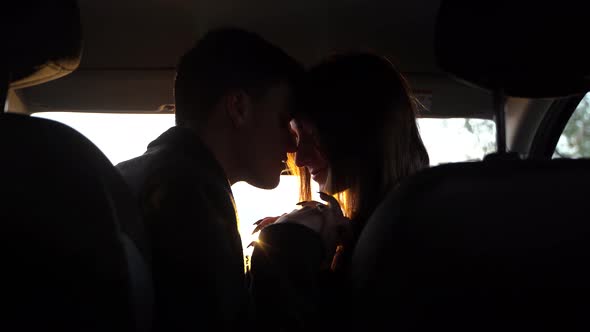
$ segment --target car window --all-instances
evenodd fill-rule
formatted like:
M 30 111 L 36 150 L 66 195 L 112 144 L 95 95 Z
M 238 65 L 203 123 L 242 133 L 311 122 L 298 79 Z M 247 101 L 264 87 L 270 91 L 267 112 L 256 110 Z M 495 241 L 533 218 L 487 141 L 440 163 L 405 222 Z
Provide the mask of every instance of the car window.
M 42 112 L 32 116 L 50 119 L 66 124 L 84 135 L 96 145 L 109 159 L 113 165 L 144 153 L 148 144 L 160 134 L 174 125 L 174 114 L 133 114 L 97 113 Z M 479 160 L 486 154 L 495 151 L 495 126 L 493 121 L 489 120 L 461 118 L 444 119 L 420 118 L 418 122 L 423 141 L 430 155 L 431 165 L 470 160 Z M 246 254 L 252 249 L 246 247 L 256 237 L 250 235 L 254 227 L 253 222 L 267 216 L 275 216 L 293 210 L 298 199 L 298 178 L 285 175 L 275 190 L 262 190 L 241 182 L 237 183 L 232 187 L 240 221 L 240 230 Z M 312 185 L 313 198 L 319 201 L 317 184 Z
M 65 124 L 80 132 L 101 149 L 113 164 L 126 160 L 145 152 L 147 145 L 160 134 L 174 125 L 174 114 L 134 114 L 100 113 L 50 112 L 33 113 L 33 116 L 54 120 Z M 472 160 L 481 160 L 484 155 L 495 151 L 495 125 L 492 120 L 465 118 L 451 118 L 447 119 L 431 118 L 419 118 L 418 123 L 421 135 L 430 157 L 431 165 Z M 590 118 L 588 107 L 588 95 L 577 110 L 584 109 L 586 116 Z M 590 130 L 587 131 L 590 136 Z
M 175 125 L 174 116 L 170 114 L 133 114 L 99 113 L 61 112 L 41 112 L 32 114 L 33 116 L 57 121 L 69 126 L 82 134 L 95 144 L 113 164 L 126 160 L 144 153 L 148 144 L 166 130 Z
M 587 93 L 578 105 L 576 109 L 572 114 L 561 135 L 558 142 L 552 158 L 586 158 L 590 157 L 590 93 Z
M 451 118 L 447 119 L 429 118 L 420 118 L 418 122 L 421 136 L 426 147 L 430 158 L 430 164 L 434 166 L 439 164 L 455 162 L 481 160 L 485 155 L 496 151 L 496 129 L 494 121 L 485 119 L 463 118 Z

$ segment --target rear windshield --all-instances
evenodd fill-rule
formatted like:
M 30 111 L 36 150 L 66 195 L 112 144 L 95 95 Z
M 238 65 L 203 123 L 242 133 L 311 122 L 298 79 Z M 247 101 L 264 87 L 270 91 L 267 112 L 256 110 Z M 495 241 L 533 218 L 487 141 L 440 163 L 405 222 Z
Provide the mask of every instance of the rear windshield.
M 174 124 L 174 114 L 128 114 L 104 113 L 42 112 L 33 114 L 33 116 L 51 119 L 65 124 L 75 129 L 84 135 L 101 149 L 113 164 L 126 160 L 143 153 L 148 143 Z M 430 118 L 420 118 L 418 122 L 422 138 L 430 156 L 431 165 L 472 160 L 481 160 L 485 154 L 495 151 L 495 123 L 490 120 L 467 118 L 452 118 L 448 119 Z

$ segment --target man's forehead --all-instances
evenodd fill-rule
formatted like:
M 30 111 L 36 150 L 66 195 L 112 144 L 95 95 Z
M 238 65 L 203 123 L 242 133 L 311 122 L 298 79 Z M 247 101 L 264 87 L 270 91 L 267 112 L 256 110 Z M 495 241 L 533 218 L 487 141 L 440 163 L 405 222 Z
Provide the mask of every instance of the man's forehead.
M 270 88 L 268 92 L 268 97 L 273 100 L 276 104 L 280 104 L 281 107 L 277 107 L 277 111 L 283 116 L 292 118 L 296 110 L 295 108 L 297 103 L 296 104 L 295 94 L 291 85 L 286 82 L 282 81 L 275 85 Z

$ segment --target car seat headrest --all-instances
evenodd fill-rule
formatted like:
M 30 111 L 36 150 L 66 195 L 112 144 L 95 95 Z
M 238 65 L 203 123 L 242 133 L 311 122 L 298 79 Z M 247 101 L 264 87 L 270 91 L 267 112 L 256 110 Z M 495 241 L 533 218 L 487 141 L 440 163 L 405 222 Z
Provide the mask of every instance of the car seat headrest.
M 525 1 L 479 1 L 450 0 L 442 1 L 436 23 L 435 38 L 435 52 L 439 67 L 456 78 L 469 84 L 494 91 L 499 91 L 508 96 L 531 98 L 563 97 L 588 92 L 590 88 L 590 50 L 583 45 L 588 36 L 587 17 L 590 7 L 590 3 L 586 1 L 537 2 Z

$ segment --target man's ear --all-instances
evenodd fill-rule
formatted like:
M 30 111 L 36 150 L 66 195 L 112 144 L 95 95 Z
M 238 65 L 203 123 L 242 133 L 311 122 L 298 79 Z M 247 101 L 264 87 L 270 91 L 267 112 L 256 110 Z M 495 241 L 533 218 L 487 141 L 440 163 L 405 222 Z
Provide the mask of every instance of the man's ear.
M 251 115 L 252 103 L 250 96 L 241 90 L 235 90 L 234 92 L 228 93 L 224 99 L 224 108 L 234 128 L 239 128 L 243 126 L 249 119 Z

